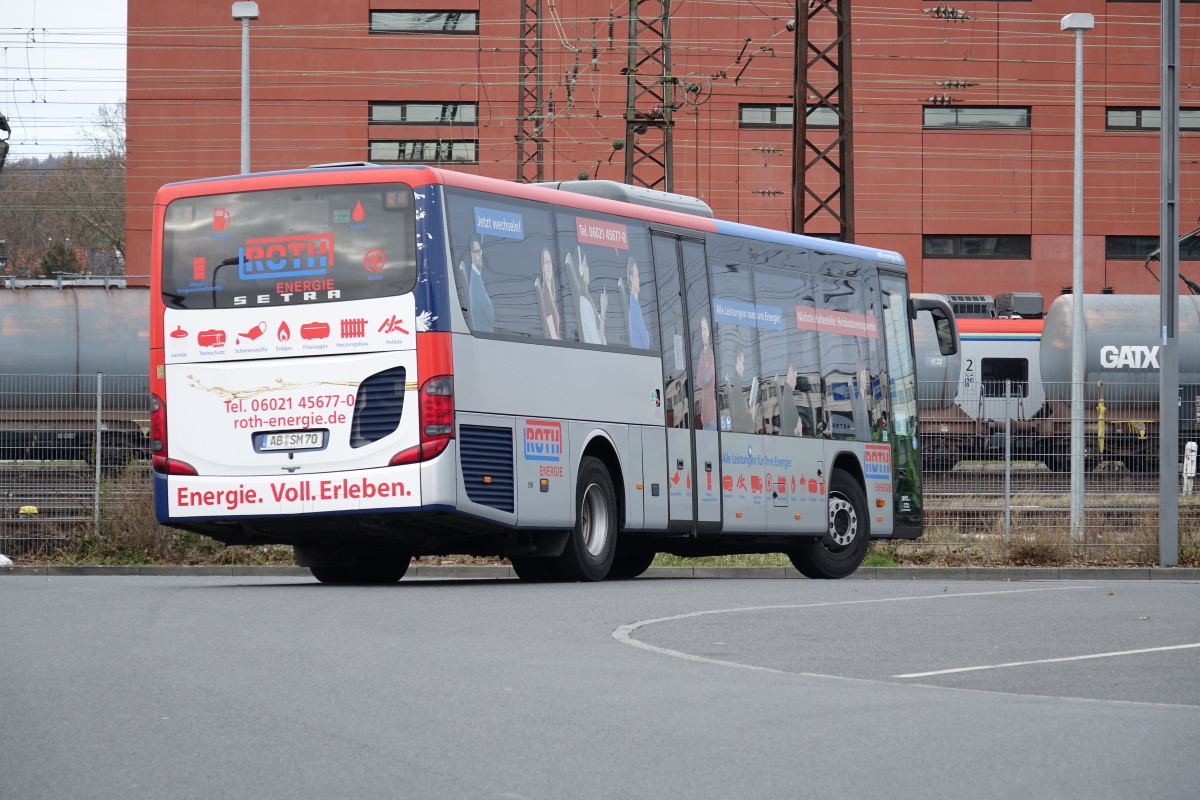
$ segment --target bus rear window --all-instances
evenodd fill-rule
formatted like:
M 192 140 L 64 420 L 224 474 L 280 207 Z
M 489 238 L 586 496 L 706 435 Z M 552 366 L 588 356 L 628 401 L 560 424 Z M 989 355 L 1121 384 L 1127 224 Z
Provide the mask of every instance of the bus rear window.
M 277 306 L 394 296 L 412 291 L 416 277 L 415 215 L 413 190 L 403 183 L 291 188 L 185 198 L 174 201 L 166 208 L 162 265 L 163 300 L 168 307 L 181 309 Z

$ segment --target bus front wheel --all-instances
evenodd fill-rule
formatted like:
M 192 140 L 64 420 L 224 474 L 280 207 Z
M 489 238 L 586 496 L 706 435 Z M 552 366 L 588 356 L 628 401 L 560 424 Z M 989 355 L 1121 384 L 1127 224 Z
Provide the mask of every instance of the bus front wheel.
M 838 579 L 850 575 L 860 566 L 866 555 L 869 539 L 869 518 L 865 494 L 861 486 L 845 470 L 833 469 L 831 476 L 828 503 L 828 527 L 824 536 L 810 540 L 787 554 L 796 568 L 809 579 Z
M 614 560 L 618 527 L 618 516 L 616 496 L 608 470 L 600 460 L 589 456 L 582 459 L 577 481 L 576 524 L 569 536 L 563 553 L 551 560 L 550 569 L 557 579 L 563 581 L 599 581 L 606 577 Z

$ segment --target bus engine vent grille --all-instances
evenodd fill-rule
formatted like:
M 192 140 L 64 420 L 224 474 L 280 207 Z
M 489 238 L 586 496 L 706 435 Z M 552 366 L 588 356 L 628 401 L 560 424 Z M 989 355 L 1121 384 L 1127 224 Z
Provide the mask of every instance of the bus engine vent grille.
M 403 408 L 406 376 L 405 367 L 395 367 L 369 376 L 359 386 L 356 397 L 350 437 L 351 448 L 358 448 L 378 441 L 395 432 L 399 425 Z
M 511 429 L 463 424 L 459 426 L 459 446 L 462 471 L 467 495 L 472 502 L 508 512 L 514 512 L 513 438 Z

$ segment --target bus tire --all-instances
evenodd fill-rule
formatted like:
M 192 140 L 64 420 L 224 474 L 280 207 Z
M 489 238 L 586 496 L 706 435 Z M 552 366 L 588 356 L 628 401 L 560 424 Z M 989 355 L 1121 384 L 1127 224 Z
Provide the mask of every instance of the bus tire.
M 321 583 L 335 585 L 388 585 L 396 583 L 406 574 L 411 559 L 408 555 L 401 557 L 389 557 L 378 563 L 351 565 L 310 565 L 309 568 L 313 576 Z
M 604 579 L 611 568 L 615 555 L 618 526 L 618 507 L 612 481 L 606 468 L 599 459 L 589 456 L 582 459 L 577 480 L 576 525 L 569 535 L 563 553 L 551 560 L 550 570 L 557 580 L 590 582 Z
M 552 559 L 547 557 L 529 556 L 522 557 L 516 556 L 509 559 L 514 572 L 522 582 L 548 582 L 554 579 L 550 568 Z
M 649 567 L 657 554 L 653 549 L 621 549 L 615 554 L 612 565 L 606 578 L 610 580 L 626 580 L 635 578 L 644 573 Z
M 795 568 L 809 579 L 838 579 L 850 575 L 860 566 L 866 555 L 869 542 L 870 524 L 865 494 L 861 486 L 846 471 L 834 468 L 831 475 L 828 503 L 829 525 L 824 536 L 808 541 L 788 554 Z

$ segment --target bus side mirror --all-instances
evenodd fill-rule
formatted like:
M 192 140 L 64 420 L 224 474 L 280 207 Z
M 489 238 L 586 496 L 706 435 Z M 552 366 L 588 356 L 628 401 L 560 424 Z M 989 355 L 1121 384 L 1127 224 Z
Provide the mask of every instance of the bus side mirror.
M 936 297 L 923 296 L 910 298 L 909 303 L 910 318 L 915 320 L 919 312 L 928 310 L 933 321 L 938 342 L 940 354 L 944 356 L 954 355 L 960 352 L 960 340 L 952 309 L 946 301 Z

